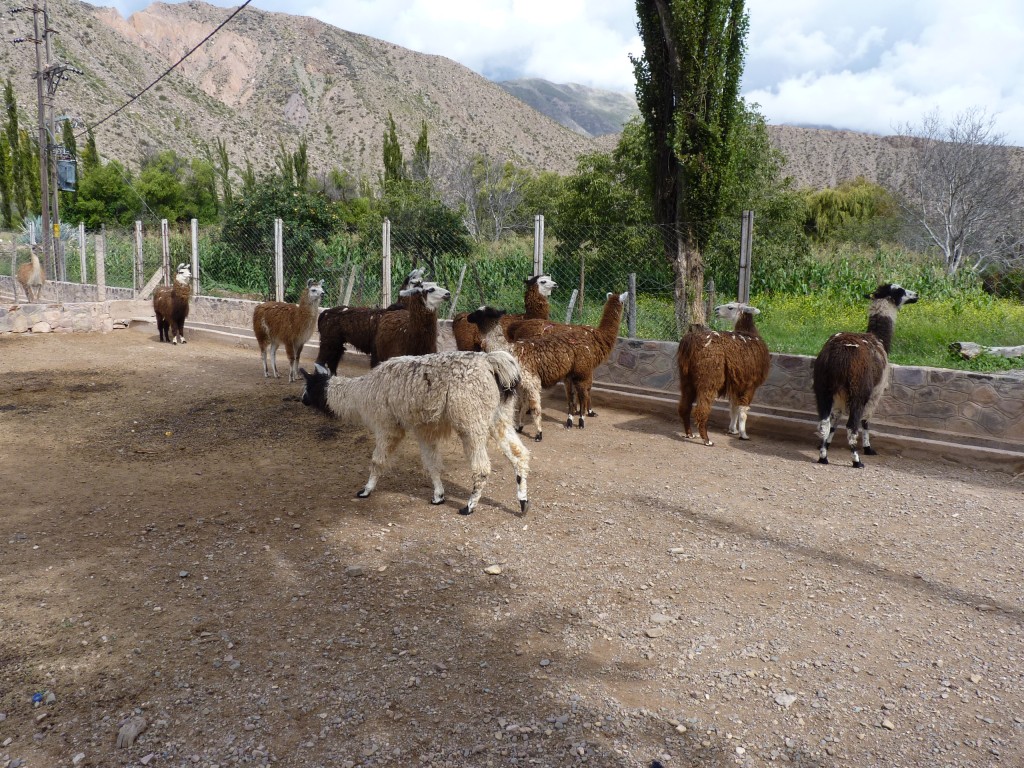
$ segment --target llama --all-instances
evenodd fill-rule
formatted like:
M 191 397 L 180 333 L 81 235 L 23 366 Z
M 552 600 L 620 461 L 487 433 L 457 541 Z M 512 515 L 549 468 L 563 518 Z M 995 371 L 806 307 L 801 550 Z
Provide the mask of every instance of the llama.
M 361 423 L 373 433 L 375 442 L 369 478 L 356 497 L 365 499 L 373 492 L 392 452 L 409 430 L 415 434 L 419 445 L 422 463 L 433 483 L 432 505 L 445 502 L 445 490 L 441 480 L 442 462 L 438 444 L 441 439 L 453 433 L 459 437 L 472 472 L 472 493 L 459 514 L 473 514 L 491 469 L 487 448 L 488 437 L 493 438 L 514 468 L 521 515 L 528 512 L 527 480 L 530 455 L 513 428 L 511 413 L 515 392 L 521 377 L 519 366 L 509 353 L 446 352 L 419 356 L 396 356 L 356 378 L 330 377 L 328 370 L 318 364 L 313 375 L 301 370 L 306 382 L 301 402 L 350 423 Z
M 423 282 L 400 291 L 400 297 L 408 300 L 408 307 L 394 309 L 381 315 L 378 321 L 378 327 L 374 342 L 376 350 L 376 360 L 371 359 L 371 367 L 393 357 L 436 353 L 438 332 L 437 309 L 443 301 L 449 299 L 451 295 L 449 291 L 433 282 Z
M 623 307 L 628 293 L 618 295 L 608 294 L 600 327 L 570 326 L 571 332 L 557 333 L 510 343 L 503 334 L 500 322 L 503 312 L 487 307 L 482 307 L 468 316 L 469 321 L 478 324 L 486 350 L 508 349 L 518 361 L 523 371 L 523 381 L 517 417 L 517 431 L 523 431 L 523 413 L 532 415 L 535 431 L 534 441 L 543 440 L 540 391 L 561 381 L 565 382 L 568 415 L 565 427 L 572 428 L 574 414 L 579 413 L 579 428 L 584 428 L 584 415 L 597 416 L 590 408 L 590 389 L 593 379 L 593 371 L 608 358 L 616 340 Z
M 697 324 L 680 340 L 676 355 L 680 389 L 679 411 L 686 439 L 692 439 L 691 413 L 696 403 L 695 418 L 701 439 L 707 447 L 714 443 L 708 436 L 707 423 L 715 397 L 728 397 L 730 404 L 729 433 L 747 441 L 746 422 L 750 404 L 756 391 L 766 381 L 770 368 L 770 357 L 767 346 L 755 326 L 754 317 L 761 312 L 757 308 L 741 303 L 733 302 L 717 306 L 714 311 L 718 317 L 734 321 L 733 332 L 718 332 Z
M 372 367 L 378 363 L 375 343 L 380 316 L 385 312 L 406 307 L 408 297 L 400 297 L 399 301 L 386 308 L 341 306 L 326 309 L 320 315 L 317 322 L 319 337 L 319 350 L 316 362 L 329 368 L 332 374 L 336 374 L 347 344 L 368 355 Z M 404 280 L 400 290 L 404 290 L 411 285 L 422 285 L 424 269 L 419 268 L 413 270 Z
M 828 464 L 827 453 L 842 413 L 848 412 L 846 427 L 853 468 L 864 468 L 858 450 L 858 442 L 865 455 L 875 455 L 876 451 L 870 446 L 869 422 L 877 405 L 888 386 L 890 375 L 888 360 L 897 314 L 901 306 L 918 301 L 918 293 L 893 283 L 880 285 L 868 298 L 872 300 L 869 308 L 867 332 L 863 333 L 839 332 L 829 338 L 816 358 L 813 367 L 813 385 L 819 422 L 816 434 L 820 437 L 818 464 Z
M 323 280 L 315 281 L 310 277 L 297 305 L 284 302 L 269 301 L 257 305 L 253 313 L 253 328 L 261 353 L 265 379 L 272 374 L 274 378 L 279 378 L 276 366 L 276 354 L 279 344 L 285 346 L 289 362 L 288 382 L 299 380 L 299 363 L 302 350 L 316 328 L 320 302 L 324 294 Z
M 548 299 L 557 284 L 548 274 L 533 276 L 525 280 L 524 314 L 504 314 L 500 322 L 507 337 L 511 339 L 508 329 L 517 322 L 528 319 L 548 320 L 550 313 L 550 305 Z M 475 324 L 468 321 L 468 313 L 463 312 L 457 314 L 453 320 L 452 329 L 457 349 L 469 351 L 480 351 L 482 347 L 480 333 Z
M 46 281 L 46 274 L 41 264 L 35 248 L 30 248 L 31 263 L 22 265 L 18 268 L 16 279 L 21 286 L 26 295 L 28 303 L 37 302 L 41 296 L 42 287 Z
M 183 333 L 184 323 L 188 316 L 191 293 L 191 269 L 185 262 L 178 265 L 172 286 L 160 286 L 154 290 L 152 301 L 158 329 L 160 342 L 170 342 L 176 345 L 180 339 L 182 344 L 187 343 Z

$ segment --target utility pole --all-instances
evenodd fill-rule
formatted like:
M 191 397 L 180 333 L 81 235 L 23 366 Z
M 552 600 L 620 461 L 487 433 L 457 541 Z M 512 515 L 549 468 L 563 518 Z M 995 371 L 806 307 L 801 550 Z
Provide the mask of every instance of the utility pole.
M 61 81 L 69 79 L 67 72 L 82 73 L 78 69 L 65 65 L 50 65 L 50 35 L 57 33 L 49 27 L 48 13 L 46 0 L 34 0 L 31 7 L 10 9 L 12 14 L 22 11 L 30 11 L 33 15 L 34 36 L 30 41 L 35 45 L 35 77 L 37 88 L 38 141 L 40 156 L 40 200 L 44 262 L 51 264 L 51 273 L 59 280 L 66 280 L 66 265 L 63 254 L 57 244 L 59 240 L 58 186 L 56 176 L 55 150 L 64 149 L 57 142 L 53 114 L 53 97 Z M 27 42 L 26 38 L 15 38 L 14 43 Z M 40 31 L 40 17 L 42 17 L 42 31 Z

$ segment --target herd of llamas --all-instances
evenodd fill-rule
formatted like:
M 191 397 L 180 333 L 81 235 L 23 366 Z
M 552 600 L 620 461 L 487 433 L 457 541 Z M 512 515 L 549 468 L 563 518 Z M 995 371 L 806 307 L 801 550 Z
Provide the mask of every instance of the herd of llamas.
M 471 494 L 460 514 L 473 513 L 491 469 L 486 444 L 493 439 L 514 469 L 521 513 L 528 511 L 527 481 L 530 453 L 520 437 L 529 418 L 535 441 L 542 441 L 541 391 L 562 382 L 568 407 L 565 428 L 584 428 L 586 418 L 596 416 L 590 405 L 594 370 L 609 358 L 617 339 L 628 293 L 608 295 L 597 327 L 551 321 L 549 297 L 557 285 L 548 274 L 525 279 L 524 313 L 512 313 L 486 306 L 454 316 L 452 328 L 458 352 L 438 352 L 438 307 L 452 295 L 417 268 L 403 281 L 397 302 L 385 308 L 339 306 L 322 310 L 323 281 L 308 280 L 298 303 L 262 302 L 253 311 L 253 329 L 261 354 L 264 376 L 277 378 L 276 350 L 283 345 L 289 360 L 288 382 L 304 379 L 302 402 L 344 422 L 365 426 L 374 436 L 370 475 L 357 496 L 363 499 L 372 493 L 394 450 L 409 431 L 417 438 L 423 466 L 433 483 L 432 505 L 445 502 L 439 442 L 454 433 L 461 441 L 472 475 Z M 871 292 L 866 333 L 838 332 L 828 339 L 813 364 L 813 386 L 818 416 L 819 463 L 828 464 L 828 448 L 844 413 L 853 467 L 862 468 L 861 453 L 872 456 L 868 423 L 890 379 L 888 357 L 898 309 L 917 300 L 917 293 L 890 282 Z M 712 446 L 707 423 L 716 397 L 728 399 L 730 410 L 728 433 L 746 441 L 748 408 L 770 371 L 770 353 L 754 322 L 759 309 L 739 301 L 716 306 L 715 316 L 733 323 L 732 331 L 718 331 L 704 325 L 692 325 L 679 341 L 676 358 L 680 391 L 678 410 L 685 438 L 693 439 L 692 421 L 704 445 Z M 152 298 L 161 341 L 184 342 L 183 325 L 188 313 L 190 272 L 182 263 L 172 286 L 158 289 Z M 370 372 L 354 378 L 337 375 L 346 344 L 370 356 Z M 319 351 L 312 374 L 298 367 L 302 350 L 315 330 L 319 335 Z

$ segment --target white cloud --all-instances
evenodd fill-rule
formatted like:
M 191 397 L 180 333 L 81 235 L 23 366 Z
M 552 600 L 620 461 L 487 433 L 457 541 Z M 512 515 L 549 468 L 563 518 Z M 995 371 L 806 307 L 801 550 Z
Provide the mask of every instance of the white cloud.
M 996 116 L 998 128 L 1014 143 L 1024 146 L 1024 45 L 1024 4 L 1016 0 L 992 0 L 964 5 L 961 0 L 858 0 L 749 0 L 750 29 L 743 95 L 759 104 L 770 123 L 811 123 L 889 134 L 896 124 L 916 122 L 935 107 L 951 115 L 977 106 Z M 490 78 L 537 77 L 633 93 L 634 83 L 629 54 L 642 55 L 633 2 L 620 0 L 351 0 L 342 4 L 324 0 L 260 0 L 255 4 L 265 10 L 312 16 L 343 29 L 380 38 L 417 51 L 447 56 Z M 141 0 L 122 0 L 118 7 L 124 14 L 143 6 Z

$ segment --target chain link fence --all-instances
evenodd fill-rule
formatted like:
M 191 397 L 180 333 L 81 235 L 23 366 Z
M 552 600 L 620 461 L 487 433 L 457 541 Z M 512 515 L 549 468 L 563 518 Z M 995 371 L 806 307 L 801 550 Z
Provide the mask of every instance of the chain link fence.
M 658 226 L 586 227 L 569 224 L 539 230 L 530 225 L 507 229 L 499 240 L 478 240 L 458 231 L 391 229 L 387 242 L 383 225 L 318 238 L 284 228 L 278 241 L 273 219 L 257 231 L 226 233 L 218 227 L 198 228 L 195 236 L 189 226 L 168 228 L 166 246 L 159 222 L 145 222 L 134 228 L 111 228 L 85 234 L 85 282 L 96 282 L 96 239 L 105 238 L 105 285 L 140 290 L 162 265 L 165 246 L 172 275 L 178 263 L 192 263 L 194 238 L 199 268 L 197 278 L 200 294 L 262 301 L 276 299 L 275 253 L 281 253 L 284 300 L 297 301 L 308 279 L 325 280 L 324 305 L 381 306 L 385 301 L 383 253 L 390 250 L 390 301 L 396 300 L 399 285 L 413 268 L 423 267 L 428 278 L 450 289 L 454 298 L 442 312 L 448 317 L 486 304 L 518 313 L 523 309 L 524 281 L 534 273 L 535 262 L 559 284 L 550 298 L 552 320 L 597 325 L 607 294 L 628 291 L 631 275 L 636 275 L 637 338 L 676 339 L 673 269 L 666 255 L 666 246 L 676 239 Z M 735 243 L 730 257 L 712 256 L 705 264 L 707 302 L 735 296 L 739 259 L 739 222 L 721 222 L 714 236 Z M 77 236 L 65 246 L 68 281 L 82 282 L 80 247 Z M 707 253 L 726 254 L 731 249 L 719 247 Z

